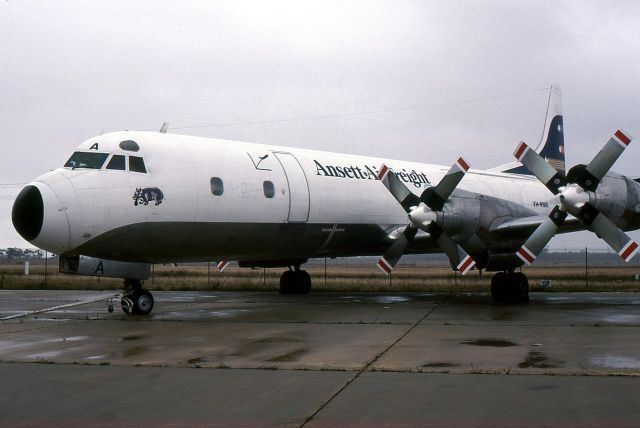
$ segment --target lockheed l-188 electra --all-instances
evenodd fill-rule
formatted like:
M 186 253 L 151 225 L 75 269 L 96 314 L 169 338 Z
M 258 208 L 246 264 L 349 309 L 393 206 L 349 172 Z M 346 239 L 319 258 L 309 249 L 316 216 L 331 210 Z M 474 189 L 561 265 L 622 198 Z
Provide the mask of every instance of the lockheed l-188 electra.
M 61 272 L 124 278 L 122 308 L 128 314 L 148 314 L 153 310 L 154 298 L 143 286 L 152 264 L 217 260 L 222 268 L 230 261 L 237 261 L 241 267 L 286 267 L 280 279 L 280 293 L 307 293 L 311 287 L 311 276 L 301 268 L 311 258 L 382 255 L 377 264 L 388 275 L 404 254 L 444 252 L 454 269 L 464 274 L 475 268 L 495 273 L 491 280 L 491 297 L 498 302 L 528 302 L 528 278 L 517 268 L 532 263 L 555 234 L 591 229 L 626 261 L 635 255 L 639 246 L 623 232 L 640 228 L 640 182 L 609 170 L 632 140 L 623 130 L 617 130 L 589 164 L 572 166 L 566 173 L 560 89 L 551 88 L 542 139 L 535 149 L 522 142 L 515 147 L 516 162 L 487 170 L 472 170 L 463 158 L 454 161 L 452 167 L 171 134 L 163 127 L 160 132 L 113 132 L 83 141 L 64 165 L 33 180 L 18 194 L 12 209 L 12 222 L 22 237 L 36 246 L 59 255 Z

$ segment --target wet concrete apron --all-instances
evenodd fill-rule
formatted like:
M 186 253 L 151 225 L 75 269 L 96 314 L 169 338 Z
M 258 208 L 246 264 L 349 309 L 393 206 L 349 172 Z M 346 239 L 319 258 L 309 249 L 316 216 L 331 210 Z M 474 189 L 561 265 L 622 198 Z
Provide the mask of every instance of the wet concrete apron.
M 66 424 L 128 423 L 127 411 L 136 413 L 140 395 L 149 418 L 136 420 L 136 426 L 181 423 L 228 426 L 233 425 L 411 425 L 430 422 L 448 425 L 510 425 L 525 422 L 586 424 L 597 421 L 626 426 L 640 415 L 640 295 L 631 293 L 532 294 L 531 305 L 492 305 L 486 294 L 382 293 L 326 293 L 283 297 L 274 293 L 230 292 L 157 292 L 154 313 L 147 317 L 129 317 L 117 312 L 109 314 L 104 303 L 91 303 L 0 323 L 0 378 L 7 387 L 0 388 L 0 425 L 35 425 L 63 420 Z M 51 291 L 1 291 L 0 318 L 32 310 L 91 300 L 114 293 Z M 75 411 L 58 403 L 74 401 Z M 459 400 L 474 392 L 472 403 Z

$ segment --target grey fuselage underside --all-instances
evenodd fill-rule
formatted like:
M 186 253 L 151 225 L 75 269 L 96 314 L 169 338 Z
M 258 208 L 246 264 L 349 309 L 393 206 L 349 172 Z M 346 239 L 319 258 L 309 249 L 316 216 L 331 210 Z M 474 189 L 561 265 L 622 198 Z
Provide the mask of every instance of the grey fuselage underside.
M 108 258 L 113 260 L 154 263 L 187 262 L 219 259 L 245 261 L 296 259 L 378 255 L 389 246 L 388 233 L 380 225 L 365 224 L 251 223 L 150 222 L 129 225 L 112 230 L 91 240 L 71 251 L 67 255 L 84 255 L 99 258 Z M 420 240 L 411 248 L 410 253 L 427 253 L 440 251 L 429 238 Z

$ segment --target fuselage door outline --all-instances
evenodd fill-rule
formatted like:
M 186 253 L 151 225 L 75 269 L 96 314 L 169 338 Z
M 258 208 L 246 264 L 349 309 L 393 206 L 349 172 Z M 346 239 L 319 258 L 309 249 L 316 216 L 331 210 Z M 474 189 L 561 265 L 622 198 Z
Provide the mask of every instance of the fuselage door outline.
M 306 175 L 301 165 L 298 160 L 292 153 L 286 152 L 273 152 L 274 156 L 277 158 L 283 169 L 287 182 L 289 190 L 289 203 L 288 222 L 293 223 L 303 223 L 308 221 L 310 209 L 310 194 L 308 182 Z

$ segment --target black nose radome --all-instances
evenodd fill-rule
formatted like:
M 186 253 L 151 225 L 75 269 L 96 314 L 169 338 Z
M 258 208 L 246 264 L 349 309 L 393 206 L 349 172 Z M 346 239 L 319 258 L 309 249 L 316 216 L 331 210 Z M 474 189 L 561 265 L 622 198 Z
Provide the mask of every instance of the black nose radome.
M 38 188 L 30 185 L 25 187 L 18 195 L 13 205 L 12 212 L 12 221 L 15 228 L 22 237 L 27 241 L 31 241 L 39 235 L 43 224 L 44 212 L 43 200 L 40 192 Z

